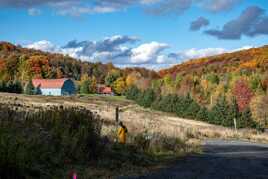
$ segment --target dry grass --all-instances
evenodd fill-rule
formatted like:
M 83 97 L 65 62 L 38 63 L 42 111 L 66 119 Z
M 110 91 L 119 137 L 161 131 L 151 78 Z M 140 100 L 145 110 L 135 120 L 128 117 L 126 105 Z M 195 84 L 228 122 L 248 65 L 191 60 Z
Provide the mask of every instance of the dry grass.
M 247 140 L 257 142 L 268 143 L 268 133 L 259 133 L 255 130 L 251 129 L 243 129 L 236 131 L 232 129 L 214 125 L 198 121 L 179 118 L 174 115 L 142 108 L 127 100 L 121 99 L 120 100 L 116 99 L 98 96 L 74 97 L 57 97 L 35 96 L 31 96 L 10 94 L 0 93 L 0 101 L 7 102 L 25 103 L 30 106 L 59 105 L 83 106 L 97 113 L 106 121 L 102 131 L 103 135 L 110 135 L 115 132 L 116 128 L 114 120 L 115 112 L 115 107 L 118 106 L 122 109 L 120 115 L 120 119 L 125 123 L 129 130 L 129 133 L 133 135 L 143 133 L 153 134 L 156 133 L 160 133 L 169 137 L 175 137 L 190 143 L 193 141 L 197 142 L 207 138 L 234 139 Z

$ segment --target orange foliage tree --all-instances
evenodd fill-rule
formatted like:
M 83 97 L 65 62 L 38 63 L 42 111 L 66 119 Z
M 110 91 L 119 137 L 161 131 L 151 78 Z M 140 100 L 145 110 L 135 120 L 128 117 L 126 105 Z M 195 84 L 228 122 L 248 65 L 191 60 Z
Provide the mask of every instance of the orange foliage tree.
M 39 55 L 35 55 L 37 56 L 31 56 L 28 61 L 29 65 L 31 69 L 30 70 L 31 73 L 33 78 L 48 78 L 49 74 L 50 76 L 51 69 L 49 64 L 49 60 L 47 56 Z

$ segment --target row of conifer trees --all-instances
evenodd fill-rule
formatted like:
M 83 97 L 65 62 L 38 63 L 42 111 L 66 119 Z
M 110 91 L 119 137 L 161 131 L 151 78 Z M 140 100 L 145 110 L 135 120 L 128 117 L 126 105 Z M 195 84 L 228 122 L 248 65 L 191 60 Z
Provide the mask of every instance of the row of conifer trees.
M 146 108 L 150 108 L 161 111 L 165 112 L 174 113 L 179 117 L 209 122 L 209 123 L 229 127 L 234 127 L 235 120 L 237 128 L 254 128 L 258 127 L 252 118 L 251 112 L 249 108 L 241 112 L 240 112 L 235 98 L 229 103 L 224 96 L 219 97 L 215 105 L 210 109 L 197 103 L 189 94 L 185 96 L 180 96 L 172 94 L 165 96 L 158 95 L 153 89 L 148 89 L 144 91 L 139 90 L 137 87 L 133 86 L 127 90 L 126 95 L 127 99 L 134 100 L 140 105 Z

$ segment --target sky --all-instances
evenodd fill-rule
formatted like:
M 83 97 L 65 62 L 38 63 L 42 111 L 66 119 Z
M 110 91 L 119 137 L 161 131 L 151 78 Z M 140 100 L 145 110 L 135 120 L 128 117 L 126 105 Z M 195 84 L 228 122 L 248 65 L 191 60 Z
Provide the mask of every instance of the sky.
M 81 60 L 95 62 L 100 61 L 104 63 L 113 62 L 117 67 L 135 66 L 156 69 L 166 68 L 193 58 L 208 56 L 261 46 L 268 44 L 268 0 L 0 0 L 0 41 L 7 41 L 28 48 L 32 48 L 55 53 L 61 53 Z

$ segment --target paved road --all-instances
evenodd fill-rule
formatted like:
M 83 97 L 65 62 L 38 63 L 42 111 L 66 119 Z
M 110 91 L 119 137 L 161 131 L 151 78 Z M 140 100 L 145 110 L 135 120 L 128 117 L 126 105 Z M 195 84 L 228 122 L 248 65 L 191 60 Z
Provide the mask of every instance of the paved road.
M 204 147 L 204 153 L 199 155 L 190 156 L 179 160 L 173 166 L 162 169 L 146 176 L 134 177 L 126 177 L 132 179 L 140 178 L 145 179 L 170 179 L 174 178 L 183 179 L 247 179 L 268 179 L 268 145 L 249 143 L 248 142 L 232 141 L 211 140 L 205 142 Z

